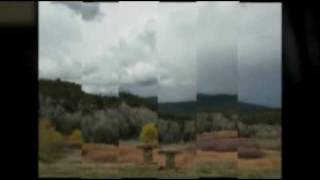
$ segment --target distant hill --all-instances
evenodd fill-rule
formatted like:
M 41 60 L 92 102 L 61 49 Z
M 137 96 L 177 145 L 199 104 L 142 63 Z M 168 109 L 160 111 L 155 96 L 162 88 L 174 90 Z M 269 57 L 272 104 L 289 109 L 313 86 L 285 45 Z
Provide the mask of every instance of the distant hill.
M 205 112 L 219 112 L 223 113 L 228 116 L 234 113 L 240 115 L 240 119 L 243 123 L 250 124 L 262 123 L 269 124 L 277 124 L 281 123 L 281 108 L 274 108 L 261 105 L 254 104 L 242 102 L 237 102 L 237 95 L 211 95 L 199 94 L 197 104 L 198 112 L 204 111 Z
M 198 111 L 200 111 L 213 110 L 211 111 L 227 109 L 234 111 L 238 111 L 238 113 L 253 113 L 263 111 L 268 111 L 277 109 L 279 108 L 273 108 L 266 106 L 254 104 L 243 102 L 237 100 L 237 95 L 227 95 L 223 94 L 215 95 L 197 94 L 197 105 Z
M 251 113 L 265 111 L 276 110 L 280 108 L 273 108 L 266 106 L 254 104 L 242 102 L 239 102 L 238 104 L 239 110 L 240 112 L 247 113 Z
M 39 85 L 39 93 L 46 96 L 50 96 L 53 98 L 59 98 L 64 97 L 75 98 L 79 99 L 80 97 L 84 95 L 84 93 L 81 89 L 81 85 L 74 83 L 63 81 L 62 81 L 59 79 L 55 80 L 41 79 L 38 81 Z
M 211 95 L 203 94 L 199 93 L 198 95 L 197 93 L 197 103 L 201 106 L 217 106 L 228 105 L 232 105 L 236 103 L 237 103 L 237 95 L 225 95 L 227 94 Z
M 197 94 L 197 101 L 189 102 L 158 103 L 157 97 L 141 97 L 125 92 L 119 93 L 119 97 L 115 97 L 90 94 L 83 92 L 79 84 L 58 80 L 51 80 L 39 79 L 39 95 L 42 97 L 49 97 L 55 101 L 59 101 L 59 104 L 63 106 L 67 111 L 72 112 L 78 111 L 79 109 L 85 112 L 89 112 L 93 109 L 103 109 L 107 107 L 117 107 L 122 100 L 132 107 L 139 107 L 144 106 L 156 112 L 158 112 L 160 117 L 165 119 L 180 120 L 194 119 L 197 113 L 202 112 L 221 112 L 228 116 L 236 113 L 240 115 L 244 121 L 248 123 L 265 122 L 272 124 L 281 122 L 281 109 L 268 107 L 264 106 L 242 102 L 237 102 L 237 95 L 227 95 L 223 94 L 217 95 Z
M 188 101 L 186 102 L 174 102 L 162 103 L 158 103 L 158 111 L 159 115 L 161 118 L 180 119 L 191 119 L 196 117 L 196 112 L 197 114 L 196 107 L 197 105 L 195 101 Z
M 155 111 L 158 110 L 156 106 L 153 99 L 147 99 L 125 92 L 119 93 L 119 97 L 104 96 L 102 95 L 89 94 L 81 90 L 81 85 L 74 83 L 63 81 L 59 79 L 55 80 L 39 79 L 39 95 L 45 97 L 49 97 L 55 100 L 61 100 L 64 102 L 60 104 L 66 109 L 71 112 L 77 111 L 79 107 L 86 109 L 88 106 L 92 109 L 102 109 L 108 107 L 117 107 L 121 101 L 125 101 L 129 105 L 132 107 L 138 107 L 145 106 Z
M 227 114 L 237 112 L 237 106 L 238 104 L 236 95 L 228 95 L 224 94 L 214 95 L 201 94 L 197 94 L 197 111 L 200 112 L 222 112 Z
M 260 112 L 274 110 L 278 108 L 271 108 L 266 106 L 241 102 L 237 102 L 237 95 L 229 95 L 225 94 L 213 95 L 203 94 L 199 93 L 201 94 L 197 94 L 197 101 L 183 102 L 179 102 L 161 103 L 157 102 L 157 97 L 152 97 L 144 98 L 148 101 L 153 104 L 158 104 L 158 109 L 160 114 L 168 114 L 185 115 L 189 115 L 194 114 L 198 112 L 215 112 L 236 113 L 243 114 Z
M 160 117 L 167 117 L 171 119 L 181 119 L 192 118 L 196 113 L 203 112 L 217 112 L 225 114 L 228 117 L 235 113 L 240 115 L 243 122 L 249 124 L 260 123 L 264 123 L 273 124 L 281 122 L 281 109 L 277 108 L 273 108 L 261 105 L 253 104 L 242 102 L 237 102 L 237 95 L 227 95 L 223 94 L 217 95 L 197 94 L 197 102 L 187 102 L 165 103 L 159 103 L 158 108 Z
M 158 100 L 158 98 L 156 97 L 141 97 L 144 99 L 148 102 L 156 106 L 157 106 Z

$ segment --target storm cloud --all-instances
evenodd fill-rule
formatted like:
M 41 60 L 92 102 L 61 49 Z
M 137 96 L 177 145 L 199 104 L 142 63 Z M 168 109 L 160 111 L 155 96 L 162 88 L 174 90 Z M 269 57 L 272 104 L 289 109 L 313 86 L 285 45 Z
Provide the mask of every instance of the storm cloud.
M 164 3 L 152 2 L 85 3 L 81 2 L 39 2 L 39 74 L 40 78 L 60 79 L 80 83 L 84 91 L 89 93 L 109 95 L 116 95 L 121 91 L 127 91 L 144 97 L 157 96 L 160 102 L 196 101 L 197 93 L 214 94 L 233 94 L 238 95 L 240 101 L 272 106 L 281 106 L 281 3 L 245 3 L 229 2 Z
M 78 1 L 76 2 L 69 1 L 65 2 L 51 2 L 54 3 L 64 5 L 67 7 L 75 13 L 81 16 L 82 16 L 83 20 L 87 21 L 91 21 L 100 18 L 103 14 L 100 9 L 99 4 L 100 3 L 88 3 L 88 2 L 83 5 L 84 3 Z

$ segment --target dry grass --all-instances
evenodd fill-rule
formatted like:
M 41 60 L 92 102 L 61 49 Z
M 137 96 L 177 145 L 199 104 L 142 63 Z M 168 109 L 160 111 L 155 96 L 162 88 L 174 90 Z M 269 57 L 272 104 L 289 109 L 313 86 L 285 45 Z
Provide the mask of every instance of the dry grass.
M 82 146 L 82 150 L 83 160 L 86 161 L 91 161 L 103 163 L 104 162 L 116 162 L 118 159 L 119 154 L 118 147 L 113 145 L 99 144 L 85 144 Z
M 238 172 L 238 176 L 241 178 L 273 178 L 277 177 L 277 178 L 281 177 L 281 152 L 277 151 L 268 150 L 264 150 L 263 153 L 264 153 L 264 157 L 257 159 L 238 159 L 238 168 L 237 166 Z
M 195 161 L 196 163 L 200 162 L 217 161 L 232 161 L 236 162 L 237 160 L 237 152 L 224 152 L 208 151 L 204 151 L 198 150 L 197 152 L 197 156 L 195 157 Z
M 281 152 L 277 151 L 268 150 L 264 150 L 263 153 L 264 153 L 264 157 L 263 158 L 255 159 L 238 159 L 238 166 L 239 170 L 244 169 L 249 169 L 253 170 L 260 169 L 266 169 L 277 168 L 281 167 Z
M 147 165 L 143 164 L 143 157 L 141 149 L 136 148 L 137 144 L 128 143 L 122 142 L 119 146 L 100 144 L 84 144 L 82 150 L 86 152 L 82 159 L 82 165 L 81 176 L 91 178 L 126 177 L 158 177 L 162 176 L 167 177 L 195 177 L 206 176 L 204 177 L 228 176 L 253 177 L 277 177 L 281 175 L 281 155 L 280 151 L 263 150 L 264 157 L 256 159 L 239 159 L 237 151 L 231 152 L 204 151 L 197 149 L 195 144 L 186 144 L 162 145 L 161 148 L 179 148 L 183 153 L 176 155 L 176 165 L 177 169 L 173 170 L 159 170 L 159 166 L 165 166 L 165 155 L 158 154 L 159 148 L 155 149 L 153 153 L 155 165 Z M 79 163 L 75 163 L 78 158 L 78 154 L 73 154 L 72 157 L 64 157 L 65 160 L 51 166 L 45 166 L 41 164 L 40 170 L 42 177 L 47 176 L 55 177 L 54 175 L 67 177 L 79 175 Z M 242 140 L 241 144 L 255 146 L 254 141 L 248 140 Z
M 143 163 L 143 153 L 141 149 L 136 148 L 136 145 L 122 144 L 123 143 L 119 144 L 119 162 L 125 163 L 126 162 L 139 163 Z

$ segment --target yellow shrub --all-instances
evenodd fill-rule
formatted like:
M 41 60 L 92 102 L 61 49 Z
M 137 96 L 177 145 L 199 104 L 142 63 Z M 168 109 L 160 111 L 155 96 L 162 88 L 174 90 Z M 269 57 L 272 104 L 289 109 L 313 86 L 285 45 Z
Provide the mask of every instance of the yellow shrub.
M 153 144 L 158 143 L 158 131 L 154 123 L 148 123 L 144 125 L 140 134 L 140 141 L 142 141 L 144 143 L 149 144 Z
M 82 132 L 78 129 L 76 129 L 76 131 L 75 129 L 69 137 L 69 139 L 71 142 L 78 143 L 83 143 Z

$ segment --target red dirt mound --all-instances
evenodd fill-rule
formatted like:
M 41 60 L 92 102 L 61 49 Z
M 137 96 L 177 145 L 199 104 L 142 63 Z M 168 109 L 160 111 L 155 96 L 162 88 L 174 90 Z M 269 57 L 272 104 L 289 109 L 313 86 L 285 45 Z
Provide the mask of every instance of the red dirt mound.
M 259 158 L 263 157 L 263 154 L 261 150 L 253 147 L 238 147 L 238 158 L 248 159 L 255 158 Z
M 237 151 L 238 141 L 238 135 L 237 131 L 218 131 L 220 132 L 209 133 L 205 133 L 198 135 L 197 140 L 197 144 L 198 148 L 204 151 L 209 151 L 228 152 Z
M 248 159 L 255 158 L 259 158 L 263 157 L 263 154 L 260 147 L 259 146 L 253 139 L 245 138 L 241 138 L 240 140 L 239 138 L 238 153 L 238 158 Z

